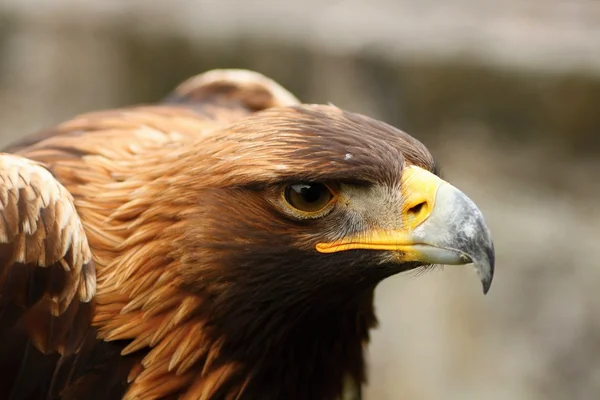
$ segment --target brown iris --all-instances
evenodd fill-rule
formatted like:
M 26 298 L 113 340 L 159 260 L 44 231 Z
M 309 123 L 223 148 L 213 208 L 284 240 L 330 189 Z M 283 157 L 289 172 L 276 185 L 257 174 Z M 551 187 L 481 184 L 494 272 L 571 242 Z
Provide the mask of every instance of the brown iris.
M 322 210 L 330 204 L 334 196 L 330 189 L 325 184 L 319 183 L 298 183 L 286 187 L 284 195 L 285 195 L 285 199 L 291 206 L 300 211 L 308 213 L 316 213 Z

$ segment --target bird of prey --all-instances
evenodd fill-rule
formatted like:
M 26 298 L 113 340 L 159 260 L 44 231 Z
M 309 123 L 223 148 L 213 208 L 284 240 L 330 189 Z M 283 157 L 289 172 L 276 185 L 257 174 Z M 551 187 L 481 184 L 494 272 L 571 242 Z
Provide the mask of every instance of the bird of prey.
M 372 299 L 377 284 L 391 275 L 435 264 L 474 264 L 486 293 L 495 270 L 492 238 L 481 212 L 465 194 L 439 177 L 437 166 L 427 148 L 412 136 L 385 123 L 329 105 L 303 104 L 276 82 L 256 72 L 241 70 L 213 70 L 186 80 L 160 103 L 87 113 L 23 140 L 0 154 L 0 399 L 292 399 L 342 399 L 350 393 L 359 399 L 361 383 L 365 381 L 363 350 L 376 323 Z

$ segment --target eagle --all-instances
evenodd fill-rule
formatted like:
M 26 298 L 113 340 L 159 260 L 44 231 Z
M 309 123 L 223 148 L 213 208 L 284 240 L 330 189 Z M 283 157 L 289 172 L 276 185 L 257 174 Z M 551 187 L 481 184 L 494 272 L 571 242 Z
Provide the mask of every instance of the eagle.
M 486 293 L 494 273 L 494 250 L 491 234 L 479 209 L 464 193 L 439 177 L 439 168 L 427 148 L 414 137 L 386 123 L 330 105 L 304 104 L 277 82 L 255 71 L 227 69 L 208 71 L 185 80 L 160 102 L 86 113 L 8 146 L 0 156 L 0 399 L 202 399 L 206 400 L 261 399 L 358 399 L 366 377 L 363 351 L 377 322 L 373 305 L 374 291 L 379 282 L 395 274 L 439 264 L 474 265 Z

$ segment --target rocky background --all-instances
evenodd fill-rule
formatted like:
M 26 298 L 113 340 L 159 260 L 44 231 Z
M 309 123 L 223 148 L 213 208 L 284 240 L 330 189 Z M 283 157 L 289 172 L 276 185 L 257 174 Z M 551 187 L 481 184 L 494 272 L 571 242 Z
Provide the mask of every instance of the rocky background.
M 445 177 L 472 197 L 482 209 L 494 234 L 497 252 L 497 277 L 488 296 L 483 296 L 475 274 L 470 268 L 448 267 L 423 274 L 402 274 L 383 283 L 376 293 L 380 322 L 369 351 L 370 381 L 365 393 L 368 400 L 509 399 L 600 399 L 600 174 L 600 3 L 582 0 L 507 1 L 445 0 L 357 0 L 280 2 L 263 0 L 153 2 L 140 0 L 0 0 L 0 146 L 84 111 L 155 101 L 186 77 L 216 67 L 251 68 L 277 80 L 307 102 L 331 102 L 343 108 L 372 115 L 406 130 L 427 144 L 439 160 Z

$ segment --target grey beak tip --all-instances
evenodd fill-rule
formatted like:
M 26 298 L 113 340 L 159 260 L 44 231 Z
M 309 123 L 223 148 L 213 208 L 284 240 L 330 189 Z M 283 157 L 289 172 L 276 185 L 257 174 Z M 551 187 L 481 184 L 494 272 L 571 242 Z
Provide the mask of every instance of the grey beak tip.
M 484 296 L 487 294 L 491 286 L 493 279 L 493 269 L 488 269 L 486 265 L 476 264 L 475 267 L 479 276 L 482 286 Z
M 481 263 L 475 265 L 482 284 L 483 290 L 483 294 L 486 295 L 489 291 L 493 280 L 495 268 L 495 254 L 494 250 L 493 245 L 487 250 L 485 259 L 488 259 Z
M 484 281 L 482 281 L 483 290 L 483 294 L 486 295 L 488 293 L 491 286 L 491 278 L 490 280 Z

